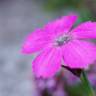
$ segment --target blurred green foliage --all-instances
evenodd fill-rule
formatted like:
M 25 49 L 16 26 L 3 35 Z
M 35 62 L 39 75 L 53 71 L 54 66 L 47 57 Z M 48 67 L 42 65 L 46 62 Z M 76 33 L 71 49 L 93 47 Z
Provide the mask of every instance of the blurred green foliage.
M 53 10 L 53 9 L 56 10 L 63 9 L 61 8 L 67 7 L 78 8 L 80 4 L 83 0 L 46 0 L 45 3 L 47 4 L 46 7 L 47 8 L 50 10 L 50 9 Z
M 65 13 L 72 12 L 77 12 L 79 15 L 80 16 L 79 21 L 80 22 L 88 20 L 96 20 L 95 16 L 94 15 L 91 11 L 91 7 L 94 7 L 92 6 L 88 6 L 91 4 L 87 5 L 85 1 L 88 1 L 86 0 L 43 0 L 44 5 L 44 9 L 47 11 L 50 11 L 54 13 L 55 12 L 57 12 L 60 16 L 60 12 L 64 12 L 63 16 Z M 96 4 L 96 0 L 92 0 L 94 2 L 91 2 Z

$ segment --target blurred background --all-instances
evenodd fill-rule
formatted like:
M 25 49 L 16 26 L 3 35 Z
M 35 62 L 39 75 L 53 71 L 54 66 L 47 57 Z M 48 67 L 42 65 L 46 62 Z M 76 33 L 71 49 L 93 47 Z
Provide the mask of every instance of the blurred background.
M 22 44 L 26 35 L 33 31 L 36 27 L 41 27 L 48 22 L 61 16 L 65 15 L 70 12 L 75 12 L 79 14 L 79 18 L 77 22 L 78 23 L 89 20 L 95 20 L 96 22 L 96 0 L 0 0 L 0 96 L 85 96 L 84 94 L 84 90 L 82 90 L 82 87 L 79 79 L 73 75 L 73 74 L 66 70 L 60 70 L 62 71 L 52 78 L 44 80 L 35 78 L 32 74 L 31 62 L 32 62 L 33 55 L 22 55 L 20 52 Z M 96 65 L 93 65 L 88 72 L 88 77 L 95 91 L 96 87 Z

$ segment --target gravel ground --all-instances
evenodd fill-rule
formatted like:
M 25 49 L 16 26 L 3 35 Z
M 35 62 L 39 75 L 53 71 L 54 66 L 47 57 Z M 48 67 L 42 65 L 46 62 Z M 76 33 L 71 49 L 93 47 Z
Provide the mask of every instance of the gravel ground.
M 43 12 L 41 6 L 38 2 L 34 2 L 33 0 L 0 0 L 0 96 L 34 96 L 38 95 L 37 93 L 32 75 L 31 65 L 32 55 L 27 56 L 25 55 L 20 54 L 20 49 L 25 36 L 29 33 L 35 29 L 33 28 L 39 27 L 46 23 L 48 21 L 52 19 L 52 16 L 50 16 L 46 13 Z

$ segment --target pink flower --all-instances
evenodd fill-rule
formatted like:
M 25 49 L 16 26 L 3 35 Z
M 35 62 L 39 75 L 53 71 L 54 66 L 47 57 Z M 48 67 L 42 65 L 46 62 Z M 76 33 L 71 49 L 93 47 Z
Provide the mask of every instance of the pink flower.
M 24 53 L 28 54 L 36 52 L 40 52 L 39 54 L 32 63 L 33 70 L 36 76 L 40 77 L 41 76 L 46 78 L 52 76 L 60 69 L 62 63 L 63 64 L 71 68 L 86 68 L 96 60 L 96 46 L 92 43 L 88 42 L 87 38 L 88 39 L 96 39 L 96 22 L 90 22 L 92 21 L 85 22 L 81 24 L 72 30 L 71 31 L 72 26 L 75 22 L 77 20 L 77 16 L 73 14 L 70 14 L 50 23 L 49 23 L 41 29 L 37 29 L 28 36 L 23 46 L 22 51 Z

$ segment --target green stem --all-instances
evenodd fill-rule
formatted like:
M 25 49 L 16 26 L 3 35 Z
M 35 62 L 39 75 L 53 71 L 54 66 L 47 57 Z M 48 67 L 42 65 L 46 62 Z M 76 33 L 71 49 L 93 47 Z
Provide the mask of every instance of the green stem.
M 90 84 L 87 77 L 86 73 L 83 69 L 81 76 L 81 80 L 83 85 L 83 87 L 85 91 L 86 96 L 95 96 L 93 89 Z M 84 94 L 84 96 L 85 96 L 85 95 Z

